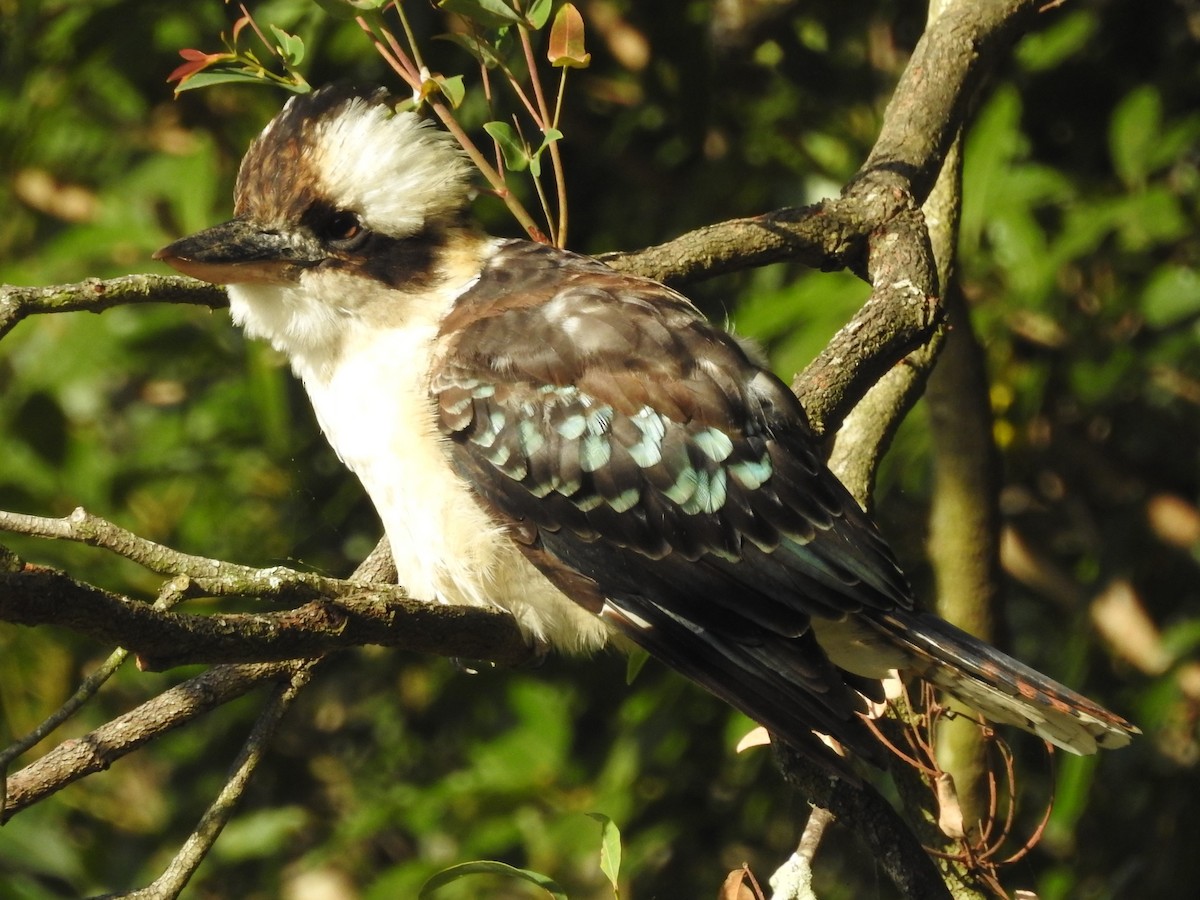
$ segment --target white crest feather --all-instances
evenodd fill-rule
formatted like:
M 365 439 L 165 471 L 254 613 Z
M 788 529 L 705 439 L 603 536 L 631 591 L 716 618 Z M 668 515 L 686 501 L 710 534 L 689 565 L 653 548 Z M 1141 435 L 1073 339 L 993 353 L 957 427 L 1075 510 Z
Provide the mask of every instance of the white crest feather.
M 342 207 L 358 212 L 370 229 L 401 238 L 418 232 L 431 219 L 463 209 L 468 197 L 470 165 L 456 145 L 452 136 L 411 112 L 396 112 L 386 105 L 355 97 L 340 108 L 337 114 L 322 121 L 315 130 L 315 167 L 323 183 L 324 192 Z

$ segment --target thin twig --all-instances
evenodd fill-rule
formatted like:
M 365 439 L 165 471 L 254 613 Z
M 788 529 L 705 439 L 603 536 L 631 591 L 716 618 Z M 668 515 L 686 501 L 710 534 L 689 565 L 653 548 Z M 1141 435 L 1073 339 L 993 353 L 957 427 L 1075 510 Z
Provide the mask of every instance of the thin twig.
M 234 764 L 229 778 L 192 833 L 183 844 L 162 875 L 146 888 L 119 894 L 109 894 L 96 900 L 172 900 L 180 894 L 230 819 L 281 720 L 299 693 L 309 682 L 318 660 L 306 660 L 293 664 L 288 682 L 279 686 L 262 711 Z
M 128 650 L 118 647 L 107 659 L 82 681 L 71 697 L 27 734 L 0 751 L 0 821 L 3 821 L 7 796 L 7 771 L 11 762 L 43 740 L 72 716 L 112 677 L 128 657 Z M 185 598 L 186 592 L 178 579 L 172 579 L 163 586 L 153 608 L 166 611 Z
M 114 762 L 163 734 L 186 724 L 198 716 L 246 693 L 265 681 L 277 678 L 290 672 L 293 661 L 248 665 L 217 666 L 161 694 L 79 738 L 66 741 L 8 778 L 8 802 L 1 823 L 37 802 L 88 775 L 108 769 Z
M 518 27 L 522 47 L 525 53 L 529 76 L 537 102 L 539 114 L 536 118 L 544 138 L 553 118 L 542 88 L 537 62 L 527 28 Z M 557 141 L 553 141 L 548 144 L 557 189 L 558 211 L 558 224 L 552 227 L 554 246 L 564 247 L 566 242 L 567 214 L 567 203 L 565 177 Z

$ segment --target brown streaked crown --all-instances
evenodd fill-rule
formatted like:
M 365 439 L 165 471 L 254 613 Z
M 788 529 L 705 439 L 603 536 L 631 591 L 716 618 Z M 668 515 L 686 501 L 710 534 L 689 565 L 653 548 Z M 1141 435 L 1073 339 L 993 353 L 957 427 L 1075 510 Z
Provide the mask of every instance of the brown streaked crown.
M 318 133 L 321 125 L 342 113 L 354 101 L 387 107 L 391 98 L 386 90 L 379 87 L 365 88 L 336 84 L 323 87 L 309 94 L 292 97 L 247 150 L 240 167 L 235 192 L 235 215 L 250 215 L 260 222 L 278 224 L 298 222 L 315 202 L 322 200 L 318 195 L 321 178 L 318 166 Z

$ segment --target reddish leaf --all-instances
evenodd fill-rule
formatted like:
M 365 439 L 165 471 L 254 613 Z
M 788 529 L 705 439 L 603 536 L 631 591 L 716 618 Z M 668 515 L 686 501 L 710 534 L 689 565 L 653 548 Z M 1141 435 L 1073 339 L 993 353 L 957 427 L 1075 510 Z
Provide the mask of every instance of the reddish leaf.
M 590 54 L 586 52 L 584 42 L 584 25 L 582 16 L 573 4 L 567 2 L 559 10 L 555 17 L 551 28 L 547 54 L 552 66 L 560 67 L 582 68 L 588 66 L 590 59 Z
M 179 51 L 180 56 L 187 61 L 171 72 L 167 79 L 168 83 L 183 80 L 215 63 L 233 59 L 233 55 L 228 53 L 206 53 L 202 51 L 193 49 L 183 49 Z
M 249 13 L 245 13 L 232 25 L 232 41 L 235 46 L 241 31 L 252 22 Z
M 748 870 L 744 865 L 742 868 L 729 872 L 719 892 L 717 900 L 757 900 L 754 892 L 746 883 L 746 879 L 749 874 Z

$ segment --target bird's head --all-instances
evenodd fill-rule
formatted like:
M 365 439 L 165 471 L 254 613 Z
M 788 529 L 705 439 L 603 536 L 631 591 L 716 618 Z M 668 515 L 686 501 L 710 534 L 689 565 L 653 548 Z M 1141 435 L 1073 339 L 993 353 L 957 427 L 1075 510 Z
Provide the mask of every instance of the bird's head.
M 478 240 L 466 226 L 470 167 L 450 136 L 411 112 L 395 111 L 393 99 L 382 89 L 363 90 L 336 85 L 291 99 L 251 145 L 238 172 L 234 219 L 181 239 L 154 254 L 184 274 L 229 287 L 233 317 L 253 335 L 266 338 L 294 358 L 338 338 L 347 321 L 405 313 L 404 297 L 436 298 L 439 285 L 469 277 L 462 269 L 463 247 Z

